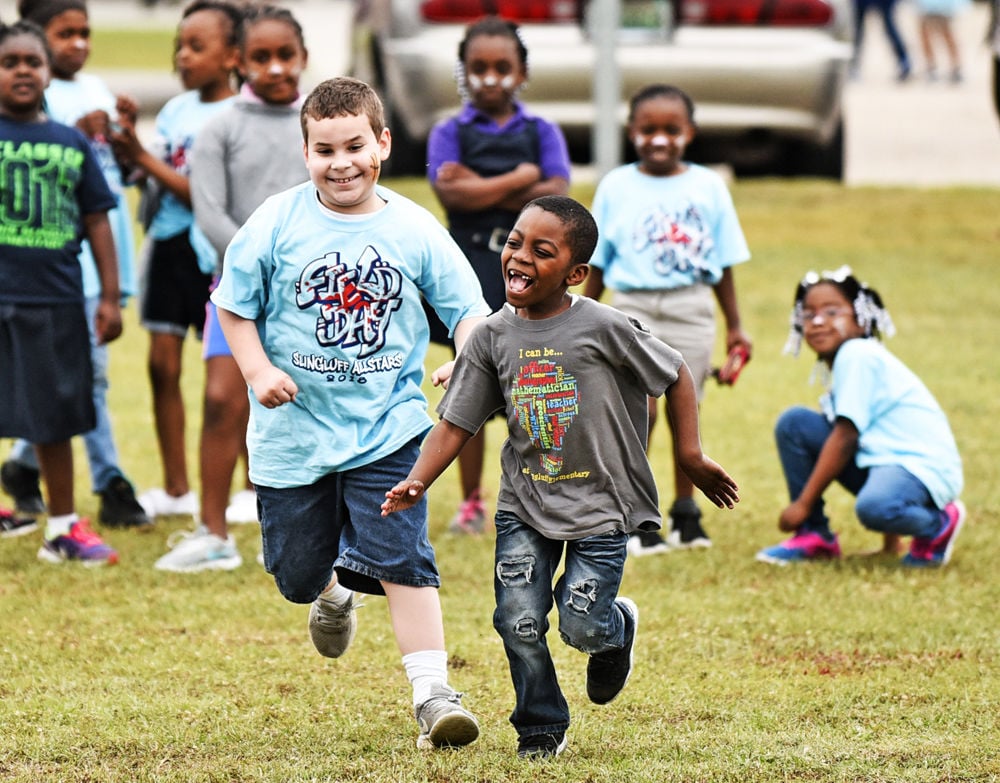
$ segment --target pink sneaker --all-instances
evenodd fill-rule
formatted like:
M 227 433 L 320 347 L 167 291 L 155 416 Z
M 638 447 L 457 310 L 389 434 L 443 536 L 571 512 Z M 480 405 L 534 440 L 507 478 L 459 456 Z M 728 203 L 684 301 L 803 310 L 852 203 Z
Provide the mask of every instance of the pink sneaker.
M 797 534 L 780 544 L 760 550 L 756 556 L 756 560 L 771 564 L 784 566 L 794 562 L 827 559 L 835 559 L 841 557 L 841 550 L 836 535 L 830 540 L 815 532 L 807 531 Z
M 944 529 L 934 538 L 924 538 L 914 537 L 911 542 L 910 550 L 901 561 L 904 566 L 913 567 L 939 567 L 945 565 L 949 562 L 954 543 L 966 518 L 966 510 L 964 505 L 959 499 L 947 504 L 942 511 L 944 518 Z
M 72 525 L 68 534 L 58 536 L 51 540 L 46 540 L 38 552 L 38 559 L 57 564 L 67 561 L 78 561 L 87 566 L 99 566 L 115 564 L 118 560 L 118 553 L 109 546 L 91 529 L 89 519 L 81 518 Z
M 478 535 L 483 533 L 486 525 L 486 507 L 480 497 L 479 492 L 475 491 L 465 500 L 461 504 L 449 525 L 449 532 L 456 534 Z

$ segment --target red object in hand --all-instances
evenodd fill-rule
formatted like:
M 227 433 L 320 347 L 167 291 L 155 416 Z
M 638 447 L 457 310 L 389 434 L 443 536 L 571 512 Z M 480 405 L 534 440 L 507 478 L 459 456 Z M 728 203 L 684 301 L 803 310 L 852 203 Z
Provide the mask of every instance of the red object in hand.
M 722 367 L 714 369 L 712 374 L 720 385 L 734 385 L 743 368 L 750 359 L 750 355 L 744 345 L 736 345 L 729 353 L 726 361 Z

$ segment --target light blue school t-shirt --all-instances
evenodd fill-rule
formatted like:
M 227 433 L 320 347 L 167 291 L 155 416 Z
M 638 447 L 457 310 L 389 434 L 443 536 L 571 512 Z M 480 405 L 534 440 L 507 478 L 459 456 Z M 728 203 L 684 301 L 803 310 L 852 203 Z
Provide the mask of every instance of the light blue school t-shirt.
M 169 100 L 157 115 L 155 126 L 154 155 L 168 163 L 174 171 L 186 177 L 190 177 L 190 163 L 191 151 L 198 133 L 208 119 L 231 105 L 235 96 L 212 102 L 202 102 L 198 90 L 190 90 Z M 191 208 L 168 191 L 164 191 L 157 211 L 147 232 L 150 237 L 157 240 L 169 239 L 190 228 L 195 220 Z
M 830 398 L 833 414 L 851 421 L 859 432 L 859 446 L 855 462 L 860 468 L 898 464 L 922 482 L 939 508 L 958 497 L 963 487 L 962 463 L 953 435 L 945 415 L 935 399 L 920 379 L 876 339 L 858 339 L 847 340 L 838 350 L 832 368 L 832 383 Z
M 320 206 L 314 185 L 307 182 L 267 199 L 236 234 L 226 251 L 220 283 L 211 298 L 218 307 L 255 322 L 269 360 L 292 377 L 300 390 L 294 402 L 270 410 L 259 404 L 251 393 L 251 413 L 247 438 L 252 482 L 278 488 L 307 485 L 332 472 L 364 466 L 392 453 L 432 425 L 420 386 L 430 333 L 420 300 L 422 293 L 451 331 L 466 317 L 489 315 L 477 277 L 448 232 L 430 212 L 389 189 L 378 187 L 385 208 L 363 216 L 340 216 Z
M 602 270 L 604 286 L 617 291 L 655 290 L 684 288 L 698 283 L 713 285 L 719 281 L 725 268 L 749 260 L 750 253 L 729 192 L 722 178 L 712 170 L 696 164 L 689 164 L 685 172 L 672 176 L 649 176 L 640 171 L 637 164 L 628 164 L 612 170 L 599 182 L 591 209 L 599 228 L 599 240 L 590 264 Z
M 115 159 L 109 142 L 101 137 L 89 140 L 117 204 L 115 208 L 108 211 L 108 219 L 112 230 L 119 268 L 119 287 L 123 298 L 136 294 L 135 255 L 131 213 L 124 187 L 121 171 Z M 100 77 L 78 72 L 72 80 L 52 79 L 45 92 L 46 112 L 54 121 L 73 126 L 85 115 L 97 110 L 104 110 L 113 121 L 117 115 L 115 96 Z M 97 268 L 89 243 L 85 241 L 81 245 L 80 259 L 85 299 L 99 296 L 101 289 Z

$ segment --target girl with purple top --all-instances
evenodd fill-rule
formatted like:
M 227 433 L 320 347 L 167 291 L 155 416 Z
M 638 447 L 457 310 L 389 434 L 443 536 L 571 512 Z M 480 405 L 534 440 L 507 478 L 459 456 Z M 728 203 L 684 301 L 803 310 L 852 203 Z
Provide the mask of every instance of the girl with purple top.
M 464 105 L 460 113 L 434 126 L 428 140 L 428 176 L 433 190 L 447 214 L 449 230 L 470 261 L 480 281 L 486 301 L 494 312 L 505 303 L 505 287 L 501 272 L 500 253 L 523 205 L 542 195 L 566 195 L 569 186 L 570 164 L 565 138 L 558 126 L 528 112 L 517 98 L 528 77 L 527 50 L 514 23 L 491 15 L 470 25 L 458 49 L 456 74 Z M 453 533 L 481 533 L 487 518 L 480 485 L 485 444 L 482 430 L 471 439 L 458 458 L 464 499 L 449 528 Z M 434 313 L 428 312 L 432 341 L 453 346 L 450 336 Z

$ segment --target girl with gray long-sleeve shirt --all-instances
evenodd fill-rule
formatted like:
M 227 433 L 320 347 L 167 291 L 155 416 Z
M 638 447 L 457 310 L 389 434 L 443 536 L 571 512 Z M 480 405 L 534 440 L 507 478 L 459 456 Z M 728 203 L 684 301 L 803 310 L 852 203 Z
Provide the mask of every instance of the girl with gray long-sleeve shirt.
M 288 10 L 272 6 L 260 6 L 251 11 L 240 30 L 240 73 L 246 81 L 233 105 L 205 123 L 192 149 L 191 192 L 195 221 L 218 255 L 217 275 L 221 273 L 226 247 L 243 223 L 270 196 L 308 180 L 299 114 L 301 105 L 299 79 L 308 59 L 301 27 Z M 243 561 L 227 531 L 227 521 L 256 521 L 256 498 L 249 483 L 229 501 L 233 473 L 240 455 L 246 455 L 246 430 L 249 408 L 246 386 L 219 326 L 214 306 L 209 302 L 204 332 L 205 386 L 201 444 L 201 483 L 200 522 L 197 529 L 156 563 L 158 569 L 185 572 L 237 567 Z

